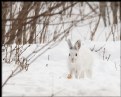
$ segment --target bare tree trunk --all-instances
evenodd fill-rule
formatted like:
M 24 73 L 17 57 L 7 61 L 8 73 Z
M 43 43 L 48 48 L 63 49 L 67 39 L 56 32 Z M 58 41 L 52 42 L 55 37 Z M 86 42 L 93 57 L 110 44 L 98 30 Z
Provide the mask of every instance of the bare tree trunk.
M 45 23 L 44 25 L 43 23 L 43 28 L 40 34 L 40 43 L 43 43 L 43 40 L 44 30 L 46 27 Z M 45 21 L 46 21 L 46 20 L 45 19 Z
M 118 2 L 111 2 L 111 7 L 113 15 L 113 24 L 117 24 L 117 16 L 118 6 Z
M 20 42 L 21 44 L 21 41 L 17 41 L 20 40 L 21 39 L 21 35 L 22 35 L 21 29 L 23 28 L 23 23 L 22 19 L 23 21 L 28 14 L 30 9 L 29 9 L 32 3 L 30 2 L 24 2 L 23 5 L 22 10 L 20 11 L 18 16 L 16 20 L 14 20 L 14 22 L 12 24 L 12 28 L 9 30 L 7 34 L 10 34 L 10 36 L 9 40 L 5 43 L 9 44 L 13 43 L 16 36 L 17 36 L 17 40 L 16 42 Z M 17 30 L 17 34 L 16 32 Z
M 50 17 L 48 17 L 47 20 L 45 30 L 43 34 L 43 43 L 47 41 L 46 40 L 47 30 L 49 25 L 49 21 Z
M 23 45 L 26 44 L 27 40 L 26 42 L 27 39 L 26 30 L 26 24 L 23 28 Z M 26 20 L 25 21 L 26 23 Z
M 6 25 L 5 27 L 7 21 L 5 20 L 7 15 L 8 13 L 8 6 L 7 8 L 8 4 L 7 2 L 2 2 L 2 20 L 3 20 L 5 21 L 2 21 L 2 44 L 4 44 L 5 40 L 5 29 Z
M 25 27 L 22 24 L 25 23 L 25 18 L 27 18 L 29 11 L 28 11 L 32 3 L 30 2 L 30 3 L 24 2 L 23 8 L 21 12 L 23 13 L 21 14 L 20 19 L 22 20 L 18 22 L 19 25 L 21 25 L 20 28 L 18 29 L 18 32 L 17 32 L 17 42 L 19 42 L 18 44 L 21 44 L 22 43 L 22 34 L 23 34 L 23 28 Z M 22 21 L 22 22 L 21 22 Z
M 35 42 L 36 42 L 36 25 L 37 19 L 35 19 L 31 24 L 31 31 L 29 39 L 29 43 L 32 44 L 34 41 L 33 42 L 34 38 L 35 38 Z M 39 14 L 40 8 L 40 4 L 42 3 L 38 2 L 35 2 L 34 5 L 35 6 L 34 10 L 35 12 L 35 16 L 38 16 Z M 35 37 L 33 36 L 35 35 Z M 34 34 L 34 33 L 35 33 L 35 34 Z
M 119 17 L 121 23 L 121 3 L 120 1 L 119 7 L 120 15 L 120 19 Z
M 107 3 L 105 2 L 100 2 L 99 5 L 100 3 L 100 8 L 99 8 L 101 16 L 102 16 L 105 27 L 107 26 L 106 21 L 106 9 Z

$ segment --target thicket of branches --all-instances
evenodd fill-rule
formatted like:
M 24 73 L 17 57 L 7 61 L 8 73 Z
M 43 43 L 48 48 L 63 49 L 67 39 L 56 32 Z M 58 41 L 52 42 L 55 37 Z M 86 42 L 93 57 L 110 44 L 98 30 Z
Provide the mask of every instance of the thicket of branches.
M 121 2 L 96 2 L 98 3 L 88 2 L 2 2 L 2 43 L 5 44 L 12 44 L 14 43 L 19 44 L 23 44 L 30 43 L 28 44 L 36 43 L 38 39 L 39 44 L 40 43 L 43 43 L 50 40 L 51 39 L 47 39 L 50 35 L 51 33 L 52 35 L 53 40 L 56 36 L 64 31 L 64 29 L 72 28 L 74 24 L 78 22 L 78 23 L 90 18 L 93 18 L 97 16 L 101 16 L 103 18 L 104 24 L 105 26 L 110 25 L 111 25 L 111 17 L 114 17 L 113 18 L 113 24 L 117 24 L 121 19 L 121 15 L 119 16 L 117 15 L 119 11 L 121 8 L 120 3 L 121 5 Z M 87 14 L 85 14 L 86 9 L 81 9 L 86 6 L 90 6 L 89 7 L 91 10 L 91 12 Z M 73 10 L 76 8 L 80 13 L 79 14 L 75 14 Z M 55 30 L 51 31 L 47 31 L 53 26 L 54 26 Z M 63 29 L 63 28 L 65 25 L 66 23 L 68 27 Z M 70 21 L 63 22 L 68 19 L 69 20 L 71 19 L 71 21 Z M 110 14 L 110 9 L 112 12 L 112 16 Z M 79 19 L 77 20 L 76 18 L 78 17 Z
M 15 68 L 7 79 L 3 84 L 2 86 L 4 86 L 9 79 L 23 70 L 28 70 L 28 66 L 36 59 L 46 51 L 57 43 L 64 38 L 66 38 L 72 29 L 76 26 L 81 22 L 87 21 L 94 18 L 97 18 L 96 24 L 93 32 L 91 32 L 90 36 L 90 40 L 93 40 L 98 26 L 101 18 L 103 19 L 104 25 L 105 27 L 109 25 L 112 25 L 117 26 L 118 23 L 121 22 L 121 14 L 119 14 L 121 7 L 121 2 L 2 2 L 2 43 L 5 48 L 6 53 L 5 54 L 5 58 L 2 58 L 6 61 L 5 62 L 9 63 L 13 62 L 11 57 L 14 50 L 15 52 L 15 56 L 14 54 L 13 58 L 16 57 L 15 64 L 18 64 L 18 67 Z M 25 44 L 35 44 L 38 43 L 47 43 L 42 47 L 38 49 L 38 50 L 31 53 L 28 57 L 24 58 L 20 55 L 24 52 L 31 46 L 29 45 L 24 49 L 25 50 L 20 51 L 23 45 Z M 90 11 L 86 13 L 86 10 L 87 6 L 90 10 Z M 15 48 L 12 48 L 12 44 L 16 44 Z M 112 18 L 113 16 L 113 22 L 111 22 Z M 38 53 L 40 54 L 36 56 L 34 56 Z M 79 12 L 75 12 L 75 10 L 77 11 Z M 41 51 L 43 52 L 39 53 Z

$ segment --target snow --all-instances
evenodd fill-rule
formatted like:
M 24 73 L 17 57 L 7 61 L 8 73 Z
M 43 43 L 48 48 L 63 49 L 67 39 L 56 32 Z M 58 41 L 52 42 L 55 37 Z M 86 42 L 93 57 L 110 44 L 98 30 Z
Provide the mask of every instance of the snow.
M 38 53 L 34 53 L 33 55 L 29 57 L 30 54 L 34 51 L 36 51 L 46 44 L 33 44 L 24 52 L 23 52 L 21 56 L 25 58 L 27 57 L 31 60 L 35 58 L 36 60 L 32 61 L 34 62 L 29 65 L 28 71 L 24 70 L 20 73 L 9 80 L 6 85 L 2 88 L 2 96 L 120 96 L 120 65 L 121 67 L 120 61 L 121 57 L 120 52 L 120 43 L 119 39 L 120 33 L 120 27 L 121 23 L 117 23 L 117 28 L 118 29 L 114 30 L 116 38 L 114 42 L 112 33 L 106 43 L 106 39 L 111 31 L 111 26 L 104 27 L 103 21 L 102 18 L 100 20 L 99 27 L 98 27 L 94 37 L 94 41 L 90 41 L 90 32 L 94 30 L 95 26 L 97 23 L 98 17 L 93 16 L 95 17 L 92 19 L 86 19 L 77 25 L 74 26 L 72 30 L 71 29 L 68 38 L 71 39 L 72 43 L 74 43 L 79 39 L 81 40 L 81 44 L 84 45 L 90 49 L 94 49 L 96 50 L 100 49 L 100 47 L 104 46 L 102 49 L 97 52 L 93 51 L 94 59 L 95 61 L 93 65 L 93 74 L 91 79 L 87 78 L 81 79 L 77 79 L 74 77 L 71 79 L 67 79 L 67 76 L 69 72 L 68 67 L 67 60 L 69 51 L 67 42 L 63 39 L 59 44 L 52 48 L 48 50 L 40 56 L 37 59 L 36 57 L 45 50 L 46 49 L 44 49 Z M 2 83 L 4 83 L 7 78 L 16 67 L 17 66 L 14 61 L 10 64 L 8 64 L 3 61 L 2 62 Z M 52 38 L 52 35 L 55 30 L 59 33 L 62 32 L 59 27 L 57 30 L 56 25 L 54 26 L 50 26 L 47 32 L 49 34 L 48 41 Z M 71 17 L 67 19 L 67 17 L 65 17 L 62 22 L 64 21 L 65 22 L 73 20 L 80 20 L 79 17 Z M 86 15 L 86 13 L 90 12 L 88 6 L 86 6 L 82 8 Z M 51 21 L 55 21 L 52 23 L 56 23 L 60 22 L 59 18 L 53 17 Z M 38 25 L 37 28 L 37 33 L 41 32 L 40 31 L 40 29 L 44 26 Z M 24 51 L 29 44 L 25 44 L 21 49 L 21 51 Z M 77 8 L 74 8 L 73 13 L 75 14 L 79 14 Z M 68 24 L 64 24 L 63 29 L 65 29 L 69 26 Z M 13 52 L 12 55 L 13 59 L 15 59 L 15 52 Z M 2 58 L 4 58 L 5 54 L 6 53 L 2 52 Z M 13 43 L 12 48 L 16 47 Z M 6 32 L 8 30 L 7 26 L 6 28 Z M 105 53 L 103 53 L 104 51 L 104 47 L 105 49 Z M 109 60 L 105 59 L 108 58 L 109 56 Z M 47 10 L 45 8 L 43 11 Z M 111 19 L 112 23 L 113 19 Z M 6 23 L 9 24 L 9 22 Z M 45 20 L 41 21 L 42 22 Z M 49 56 L 49 61 L 48 59 Z
M 32 63 L 29 67 L 28 71 L 23 71 L 9 80 L 7 84 L 3 87 L 2 91 L 2 95 L 5 96 L 56 96 L 120 96 L 120 53 L 119 55 L 120 49 L 120 41 L 112 42 L 111 41 L 107 42 L 100 42 L 82 41 L 82 45 L 84 45 L 91 49 L 95 44 L 95 49 L 98 49 L 105 44 L 106 53 L 105 56 L 109 54 L 111 54 L 111 56 L 109 60 L 103 59 L 102 52 L 103 54 L 103 49 L 98 52 L 93 52 L 95 61 L 93 65 L 93 76 L 91 79 L 87 78 L 81 79 L 77 79 L 74 77 L 71 79 L 67 79 L 68 72 L 68 66 L 67 62 L 68 52 L 69 54 L 68 46 L 65 40 L 63 40 L 58 45 L 51 49 L 50 49 Z M 2 81 L 3 83 L 11 72 L 11 70 L 15 68 L 16 65 L 14 63 L 12 64 L 8 64 L 3 62 L 2 72 Z M 41 47 L 43 45 L 36 44 L 32 44 L 23 55 L 26 57 L 34 50 Z M 27 45 L 26 44 L 23 48 L 27 47 Z M 49 61 L 48 58 L 48 54 L 49 56 Z

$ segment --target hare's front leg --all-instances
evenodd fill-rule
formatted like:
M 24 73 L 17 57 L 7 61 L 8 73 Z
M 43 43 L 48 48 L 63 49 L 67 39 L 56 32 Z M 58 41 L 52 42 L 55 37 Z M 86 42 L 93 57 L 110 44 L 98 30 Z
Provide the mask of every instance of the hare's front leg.
M 76 69 L 75 73 L 75 77 L 78 78 L 78 71 Z
M 70 79 L 72 78 L 73 69 L 71 69 L 69 74 L 68 74 L 67 78 Z
M 84 71 L 82 69 L 79 74 L 79 78 L 84 78 Z
M 91 78 L 92 76 L 92 71 L 93 70 L 90 69 L 86 70 L 86 74 L 88 78 Z
M 75 72 L 75 76 L 78 80 L 80 77 L 80 72 L 81 71 L 77 70 Z

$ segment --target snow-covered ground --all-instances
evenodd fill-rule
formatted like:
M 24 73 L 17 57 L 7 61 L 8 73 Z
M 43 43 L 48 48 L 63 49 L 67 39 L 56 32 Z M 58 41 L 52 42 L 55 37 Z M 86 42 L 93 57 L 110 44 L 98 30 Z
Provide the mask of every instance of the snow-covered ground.
M 68 72 L 69 74 L 67 60 L 69 51 L 67 41 L 66 43 L 65 39 L 60 42 L 60 43 L 37 58 L 35 57 L 40 54 L 38 53 L 34 53 L 36 54 L 30 61 L 35 58 L 36 60 L 29 66 L 28 71 L 25 70 L 20 73 L 9 80 L 6 85 L 2 88 L 2 96 L 56 96 L 120 96 L 120 86 L 121 88 L 120 79 L 120 65 L 121 67 L 120 60 L 121 59 L 120 52 L 120 43 L 119 39 L 120 33 L 120 27 L 121 23 L 118 23 L 117 28 L 117 30 L 114 30 L 115 34 L 114 36 L 116 41 L 113 42 L 113 35 L 111 34 L 107 42 L 105 42 L 108 36 L 111 31 L 111 26 L 104 27 L 103 21 L 101 17 L 101 19 L 95 35 L 94 37 L 94 41 L 89 41 L 90 37 L 90 33 L 94 30 L 95 26 L 97 23 L 98 18 L 94 17 L 93 19 L 88 19 L 80 23 L 76 26 L 75 25 L 71 31 L 70 29 L 70 34 L 68 37 L 72 42 L 73 43 L 79 39 L 81 40 L 82 45 L 86 46 L 90 49 L 98 50 L 99 49 L 103 46 L 103 48 L 97 52 L 93 51 L 94 58 L 95 60 L 93 66 L 93 75 L 91 79 L 87 78 L 81 79 L 77 79 L 74 77 L 71 79 L 67 79 Z M 2 64 L 2 83 L 4 83 L 7 78 L 16 67 L 15 62 L 8 64 L 3 61 Z M 41 47 L 46 44 L 33 44 L 21 55 L 25 58 L 35 50 L 35 51 L 41 48 Z M 48 30 L 49 33 L 53 32 L 53 29 L 55 32 L 56 26 L 51 26 Z M 66 22 L 72 20 L 78 20 L 79 16 L 78 18 L 72 17 L 74 19 L 67 19 L 67 17 L 65 17 L 64 21 Z M 77 8 L 73 10 L 75 14 L 79 14 Z M 88 10 L 90 13 L 88 6 L 87 6 L 85 11 L 84 12 L 88 13 Z M 39 33 L 42 26 L 38 26 L 37 29 Z M 25 44 L 22 49 L 26 48 L 29 44 Z M 69 26 L 67 25 L 69 24 L 65 24 L 64 29 Z M 3 59 L 5 54 L 3 51 L 2 53 Z M 55 19 L 56 22 L 58 23 L 58 19 Z M 113 22 L 113 18 L 112 17 L 111 22 Z M 51 39 L 51 35 L 50 34 L 49 39 Z M 105 47 L 105 53 L 103 53 L 104 49 Z M 15 56 L 15 53 L 13 53 L 13 56 Z M 6 27 L 6 31 L 8 30 Z M 48 59 L 49 56 L 49 61 Z
M 58 96 L 120 96 L 120 41 L 112 42 L 100 42 L 82 41 L 82 45 L 86 45 L 87 47 L 91 49 L 95 46 L 95 50 L 98 49 L 104 45 L 105 50 L 104 61 L 103 58 L 103 51 L 104 49 L 99 50 L 101 51 L 95 52 L 93 51 L 95 61 L 93 65 L 93 75 L 91 79 L 87 78 L 81 79 L 77 79 L 74 77 L 71 79 L 67 79 L 68 72 L 67 59 L 69 51 L 68 46 L 65 40 L 64 40 L 60 42 L 60 44 L 51 49 L 50 49 L 32 63 L 29 67 L 28 71 L 23 71 L 9 80 L 7 84 L 3 87 L 2 91 L 2 95 L 5 96 L 53 96 L 51 95 Z M 11 70 L 15 68 L 15 65 L 11 64 L 7 64 L 3 62 L 2 65 L 2 81 L 3 83 L 11 72 Z M 29 49 L 22 55 L 26 56 L 34 50 L 35 50 L 36 46 L 40 47 L 41 45 L 37 44 L 29 47 Z M 110 55 L 111 55 L 108 61 L 105 58 L 109 56 Z M 49 59 L 48 61 L 48 57 L 49 55 Z M 27 45 L 23 46 L 26 47 Z

